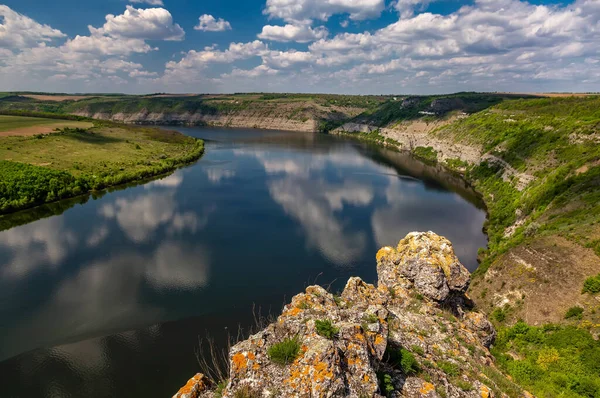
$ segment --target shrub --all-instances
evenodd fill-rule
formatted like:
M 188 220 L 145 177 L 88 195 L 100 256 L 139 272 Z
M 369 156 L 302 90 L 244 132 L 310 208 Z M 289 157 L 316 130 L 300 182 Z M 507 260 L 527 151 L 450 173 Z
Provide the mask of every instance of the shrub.
M 403 374 L 410 375 L 417 373 L 420 369 L 419 364 L 412 353 L 404 348 L 396 349 L 391 348 L 388 346 L 384 355 L 384 360 L 389 364 L 395 368 L 402 370 Z
M 491 317 L 492 319 L 497 321 L 498 322 L 502 322 L 506 319 L 507 315 L 507 311 L 504 309 L 497 308 L 491 313 Z
M 317 332 L 320 336 L 330 339 L 334 338 L 339 332 L 339 328 L 335 327 L 330 320 L 315 320 L 315 324 Z
M 565 319 L 573 319 L 571 318 L 581 319 L 583 314 L 584 310 L 582 307 L 577 306 L 569 308 L 565 315 Z
M 600 293 L 600 273 L 596 276 L 587 278 L 584 283 L 582 293 L 586 293 L 595 294 Z
M 300 351 L 300 343 L 297 336 L 293 338 L 287 338 L 281 342 L 273 345 L 267 350 L 267 354 L 272 362 L 282 365 L 286 365 L 294 361 L 297 357 Z

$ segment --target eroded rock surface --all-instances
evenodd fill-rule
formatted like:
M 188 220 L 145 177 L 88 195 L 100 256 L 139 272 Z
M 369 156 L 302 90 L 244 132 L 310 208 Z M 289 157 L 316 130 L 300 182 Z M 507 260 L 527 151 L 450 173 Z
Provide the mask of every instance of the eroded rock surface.
M 385 247 L 377 253 L 378 286 L 374 286 L 355 277 L 351 278 L 340 295 L 334 295 L 319 286 L 311 286 L 293 298 L 274 323 L 232 347 L 229 353 L 230 372 L 226 387 L 220 393 L 224 397 L 480 397 L 487 398 L 502 394 L 498 379 L 511 383 L 495 369 L 488 349 L 497 332 L 483 314 L 471 311 L 465 293 L 470 281 L 469 273 L 457 258 L 449 241 L 433 233 L 409 233 L 395 248 Z M 285 363 L 277 360 L 269 350 L 281 342 L 297 342 L 297 354 Z M 324 321 L 331 326 L 329 335 L 318 328 Z M 206 388 L 202 394 L 211 394 Z

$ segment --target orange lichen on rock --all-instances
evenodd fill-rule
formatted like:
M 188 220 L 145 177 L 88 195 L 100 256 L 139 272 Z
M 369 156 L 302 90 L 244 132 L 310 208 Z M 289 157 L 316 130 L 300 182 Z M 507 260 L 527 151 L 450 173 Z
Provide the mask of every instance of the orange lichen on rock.
M 489 398 L 490 396 L 490 389 L 486 386 L 481 384 L 480 393 L 481 398 Z
M 421 388 L 420 389 L 420 393 L 424 395 L 425 395 L 435 390 L 435 386 L 432 384 L 428 382 L 424 382 Z
M 315 372 L 314 373 L 314 381 L 319 382 L 321 382 L 325 380 L 325 379 L 329 379 L 333 378 L 333 372 L 330 370 L 325 362 L 317 362 L 314 367 Z
M 175 394 L 173 398 L 197 398 L 199 394 L 209 388 L 209 382 L 203 374 L 197 373 L 193 378 L 189 379 L 185 386 L 184 386 Z
M 246 369 L 247 365 L 247 359 L 245 355 L 241 353 L 238 353 L 234 355 L 232 359 L 233 363 L 234 372 L 238 372 L 244 369 Z
M 294 307 L 289 310 L 283 313 L 282 312 L 282 317 L 287 316 L 295 316 L 299 314 L 302 310 L 301 309 L 297 307 Z

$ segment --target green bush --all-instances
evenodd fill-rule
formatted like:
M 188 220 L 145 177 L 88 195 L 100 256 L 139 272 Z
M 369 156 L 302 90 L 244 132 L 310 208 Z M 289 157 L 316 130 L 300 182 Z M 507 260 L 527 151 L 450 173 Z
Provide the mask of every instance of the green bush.
M 268 348 L 267 353 L 271 361 L 278 364 L 282 365 L 286 365 L 294 361 L 297 357 L 300 351 L 301 345 L 297 336 L 293 338 L 287 338 L 281 342 L 275 344 Z
M 546 325 L 542 327 L 534 327 L 518 321 L 513 327 L 500 329 L 496 342 L 492 349 L 494 355 L 500 368 L 512 376 L 514 380 L 537 396 L 544 397 L 556 397 L 560 396 L 578 398 L 598 398 L 600 393 L 600 343 L 586 330 L 571 326 Z
M 403 348 L 397 349 L 392 348 L 388 346 L 384 355 L 384 361 L 386 362 L 395 368 L 400 369 L 403 373 L 407 375 L 411 375 L 417 373 L 420 369 L 419 363 L 411 352 Z
M 569 308 L 565 315 L 565 319 L 570 319 L 572 318 L 581 319 L 584 311 L 583 307 L 575 306 L 570 308 Z
M 338 334 L 339 328 L 335 327 L 330 320 L 316 320 L 315 323 L 316 329 L 318 334 L 325 338 L 332 339 Z
M 586 293 L 595 294 L 600 293 L 600 273 L 596 276 L 587 278 L 584 283 L 582 293 Z

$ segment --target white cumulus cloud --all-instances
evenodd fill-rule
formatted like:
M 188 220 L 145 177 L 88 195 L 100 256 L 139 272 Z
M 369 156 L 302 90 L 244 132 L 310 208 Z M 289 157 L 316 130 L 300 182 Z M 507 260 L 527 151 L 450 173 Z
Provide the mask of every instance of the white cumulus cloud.
M 193 28 L 196 30 L 212 32 L 219 32 L 229 30 L 233 29 L 232 28 L 230 23 L 222 18 L 216 19 L 213 15 L 205 14 L 199 17 L 199 24 Z
M 264 13 L 272 18 L 279 18 L 289 22 L 310 21 L 316 19 L 326 21 L 333 15 L 338 14 L 349 14 L 349 17 L 354 20 L 361 20 L 378 17 L 385 8 L 385 0 L 267 0 L 266 6 Z
M 283 42 L 296 41 L 294 42 L 304 43 L 326 38 L 328 35 L 328 30 L 324 27 L 319 27 L 314 29 L 306 25 L 297 25 L 287 24 L 284 26 L 279 26 L 267 25 L 262 28 L 262 32 L 258 35 L 259 39 Z
M 181 26 L 173 22 L 172 16 L 170 12 L 163 8 L 137 9 L 132 6 L 128 5 L 124 13 L 117 16 L 110 14 L 106 15 L 106 22 L 101 29 L 102 33 L 112 36 L 137 39 L 150 40 L 155 40 L 178 41 L 183 40 L 185 33 Z
M 51 28 L 50 26 L 41 24 L 28 17 L 14 11 L 5 5 L 0 5 L 0 48 L 21 48 L 36 45 L 40 43 L 50 42 L 55 39 L 67 37 L 60 30 Z

